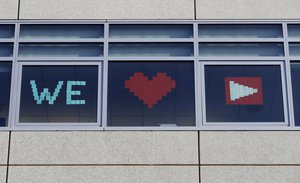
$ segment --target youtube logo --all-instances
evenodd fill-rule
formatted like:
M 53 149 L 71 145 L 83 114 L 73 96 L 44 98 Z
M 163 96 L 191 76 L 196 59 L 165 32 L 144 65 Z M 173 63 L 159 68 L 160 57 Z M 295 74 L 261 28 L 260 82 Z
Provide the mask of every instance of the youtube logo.
M 263 103 L 262 81 L 261 77 L 226 77 L 225 80 L 225 86 L 226 104 L 229 105 L 262 105 Z

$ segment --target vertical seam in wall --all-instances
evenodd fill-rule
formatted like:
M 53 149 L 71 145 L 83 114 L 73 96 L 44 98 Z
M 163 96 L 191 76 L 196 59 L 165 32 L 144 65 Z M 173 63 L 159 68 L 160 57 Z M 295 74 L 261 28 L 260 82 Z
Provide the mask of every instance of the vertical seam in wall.
M 6 167 L 7 165 L 6 174 L 6 183 L 8 183 L 8 179 L 9 167 L 10 154 L 10 150 L 11 138 L 11 131 L 9 131 L 8 147 L 7 160 Z
M 198 0 L 194 0 L 194 18 L 196 21 L 196 1 Z
M 199 183 L 201 183 L 201 169 L 200 164 L 201 166 L 200 155 L 200 131 L 198 131 L 198 164 L 199 178 Z
M 20 1 L 22 0 L 18 0 L 18 5 L 17 16 L 17 20 L 21 19 L 20 18 Z

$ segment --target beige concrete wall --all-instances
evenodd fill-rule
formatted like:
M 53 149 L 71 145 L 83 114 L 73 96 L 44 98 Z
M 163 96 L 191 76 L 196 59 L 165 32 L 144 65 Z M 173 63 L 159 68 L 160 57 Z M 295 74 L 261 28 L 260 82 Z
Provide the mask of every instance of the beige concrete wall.
M 300 166 L 289 167 L 291 166 L 259 166 L 260 167 L 254 166 L 245 167 L 237 166 L 232 167 L 228 166 L 214 166 L 210 167 L 201 167 L 201 183 L 300 183 Z
M 194 19 L 194 0 L 132 0 L 128 1 L 124 0 L 69 0 L 70 1 L 62 0 L 21 0 L 20 9 L 20 19 Z
M 139 19 L 143 20 L 156 19 L 196 19 L 211 19 L 224 20 L 228 19 L 232 20 L 249 19 L 299 19 L 300 17 L 300 10 L 299 12 L 300 1 L 296 0 L 238 0 L 152 0 L 132 0 L 128 1 L 120 0 L 104 0 L 100 1 L 94 0 L 74 0 L 70 1 L 60 0 L 21 0 L 18 8 L 18 0 L 0 0 L 0 19 L 17 19 L 19 14 L 19 19 Z
M 10 163 L 15 164 L 198 164 L 198 147 L 197 132 L 110 132 L 99 132 L 95 131 L 93 132 L 15 132 L 11 135 L 10 158 Z
M 0 0 L 0 19 L 17 19 L 18 11 L 18 0 Z
M 0 165 L 5 165 L 7 164 L 8 152 L 8 148 L 9 136 L 9 132 L 0 132 Z
M 287 131 L 283 132 L 277 131 L 265 131 L 257 132 L 253 131 L 247 132 L 240 131 L 231 132 L 233 131 L 223 132 L 200 132 L 200 156 L 201 164 L 300 164 L 300 132 Z
M 196 15 L 197 19 L 217 19 L 221 20 L 228 19 L 300 19 L 300 1 L 298 0 L 197 0 L 196 5 Z
M 0 183 L 6 183 L 6 175 L 7 167 L 5 166 L 0 166 Z
M 220 20 L 229 19 L 300 19 L 300 10 L 299 12 L 300 1 L 296 0 L 254 0 L 250 1 L 246 0 L 196 0 L 196 4 L 194 0 L 132 0 L 128 1 L 120 0 L 104 0 L 100 1 L 92 0 L 74 0 L 70 1 L 60 0 L 20 0 L 20 19 L 196 19 L 216 19 Z M 1 4 L 4 4 L 2 13 L 0 15 L 2 15 L 1 19 L 7 18 L 12 19 L 16 18 L 17 8 L 17 0 L 8 1 L 0 0 Z
M 195 131 L 108 131 L 104 132 L 100 131 L 65 131 L 51 132 L 31 131 L 21 132 L 16 131 L 11 133 L 10 145 L 8 132 L 2 132 L 1 143 L 5 153 L 10 146 L 8 180 L 11 182 L 96 182 L 100 180 L 105 183 L 124 182 L 153 182 L 157 183 L 174 182 L 200 183 L 211 183 L 260 182 L 264 183 L 283 182 L 295 183 L 300 181 L 300 139 L 300 132 L 267 131 L 203 131 L 199 133 Z M 0 174 L 6 175 L 6 166 L 5 162 L 0 167 Z
M 108 132 L 96 131 L 68 131 L 52 132 L 30 131 L 21 132 L 19 131 L 11 133 L 10 154 L 10 164 L 8 174 L 9 182 L 38 182 L 58 182 L 62 183 L 77 182 L 93 182 L 114 183 L 126 183 L 130 182 L 135 183 L 163 183 L 168 182 L 173 183 L 199 183 L 198 132 L 168 131 L 157 131 L 153 132 L 149 131 L 112 131 Z
M 179 166 L 173 167 L 159 166 L 161 167 L 149 166 L 148 167 L 142 166 L 115 166 L 111 167 L 107 166 L 99 166 L 55 167 L 51 166 L 37 167 L 17 167 L 15 166 L 10 168 L 9 175 L 9 183 L 51 183 L 55 182 L 64 183 L 72 183 L 70 182 L 79 183 L 94 183 L 98 182 L 105 183 L 199 183 L 198 172 L 198 167 Z
M 278 131 L 226 131 L 204 132 L 200 132 L 200 152 L 201 174 L 201 182 L 204 183 L 258 183 L 269 183 L 280 182 L 296 183 L 300 182 L 300 132 L 284 131 L 286 132 Z

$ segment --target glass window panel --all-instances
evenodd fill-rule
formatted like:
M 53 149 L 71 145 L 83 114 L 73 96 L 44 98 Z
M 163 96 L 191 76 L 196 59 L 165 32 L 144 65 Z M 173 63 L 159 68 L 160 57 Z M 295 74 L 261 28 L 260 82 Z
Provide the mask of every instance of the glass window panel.
M 233 65 L 205 65 L 205 81 L 206 103 L 206 121 L 209 122 L 266 122 L 284 122 L 284 113 L 281 74 L 280 66 L 276 65 L 253 65 L 249 66 Z
M 19 49 L 19 56 L 22 57 L 98 57 L 103 55 L 103 44 L 82 43 L 78 44 L 74 43 L 66 43 L 54 44 L 48 43 L 50 44 L 42 43 L 21 43 Z
M 289 52 L 291 56 L 300 56 L 300 43 L 289 43 Z
M 281 43 L 199 43 L 199 52 L 200 56 L 283 56 L 284 54 L 283 44 Z
M 98 66 L 31 66 L 27 65 L 23 66 L 22 75 L 21 95 L 20 106 L 20 112 L 19 119 L 20 123 L 35 123 L 39 122 L 44 123 L 54 122 L 75 123 L 97 123 L 97 111 L 98 89 Z
M 1 25 L 0 23 L 0 38 L 14 38 L 14 32 L 15 34 L 14 25 Z
M 109 37 L 114 38 L 192 38 L 193 36 L 193 25 L 173 25 L 175 24 L 155 25 L 152 24 L 148 25 L 119 25 L 111 24 L 110 26 L 110 30 Z
M 203 24 L 199 25 L 199 34 L 198 34 L 200 38 L 282 38 L 283 36 L 282 32 L 282 28 L 280 24 L 270 24 L 265 25 L 261 24 L 262 25 L 241 24 L 237 25 L 229 24 L 218 25 L 214 24 L 206 24 L 202 25 Z
M 12 57 L 13 55 L 13 44 L 7 43 L 0 43 L 0 57 Z
M 288 36 L 291 38 L 300 38 L 300 25 L 295 24 L 291 24 L 289 25 L 288 26 Z
M 164 56 L 168 57 L 183 56 L 193 56 L 193 44 L 191 43 L 111 43 L 109 46 L 109 55 L 112 56 Z
M 7 126 L 8 122 L 9 108 L 10 97 L 11 81 L 11 76 L 12 64 L 8 62 L 0 62 L 0 88 L 1 92 L 0 99 L 0 127 Z
M 20 37 L 23 38 L 100 38 L 104 37 L 104 30 L 103 25 L 88 25 L 84 24 L 80 25 L 64 25 L 60 24 L 56 25 L 48 24 L 50 25 L 44 25 L 39 24 L 35 25 L 21 25 L 20 33 Z
M 300 83 L 300 63 L 299 63 L 293 62 L 295 63 L 291 63 L 291 70 L 292 82 L 293 96 L 294 112 L 295 124 L 296 126 L 300 126 Z
M 182 62 L 124 62 L 110 62 L 109 65 L 108 102 L 108 126 L 158 126 L 165 127 L 188 126 L 195 126 L 195 103 L 194 70 L 194 63 L 186 61 Z

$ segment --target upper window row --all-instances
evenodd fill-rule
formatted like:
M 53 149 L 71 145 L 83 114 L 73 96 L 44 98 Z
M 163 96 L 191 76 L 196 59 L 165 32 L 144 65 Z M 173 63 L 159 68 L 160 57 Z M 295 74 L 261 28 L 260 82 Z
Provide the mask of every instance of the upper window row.
M 0 24 L 0 57 L 12 57 L 14 53 L 21 58 L 36 57 L 104 57 L 105 53 L 105 43 L 108 42 L 107 56 L 116 58 L 123 57 L 192 57 L 196 56 L 205 57 L 282 57 L 286 54 L 284 50 L 283 28 L 283 24 L 199 24 L 195 29 L 193 24 L 184 24 L 20 24 L 16 32 L 14 24 Z M 300 42 L 296 37 L 300 37 L 300 24 L 288 24 L 289 46 L 289 54 L 292 56 L 299 56 Z M 14 38 L 17 34 L 18 49 L 14 49 Z M 107 36 L 105 36 L 105 25 L 109 26 Z M 198 49 L 195 54 L 195 47 Z M 198 35 L 197 39 L 193 38 Z M 196 34 L 194 30 L 198 30 Z
M 194 38 L 193 24 L 189 24 L 184 24 L 109 24 L 109 32 L 108 36 L 111 38 Z M 21 24 L 19 36 L 21 38 L 66 38 L 70 39 L 81 38 L 104 38 L 104 24 Z M 282 38 L 283 36 L 282 24 L 198 24 L 198 37 L 201 38 Z M 14 38 L 15 32 L 15 24 L 0 24 L 0 38 Z M 300 38 L 300 24 L 288 24 L 288 36 L 292 38 Z

